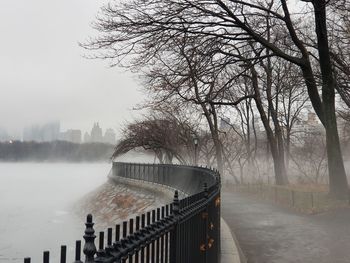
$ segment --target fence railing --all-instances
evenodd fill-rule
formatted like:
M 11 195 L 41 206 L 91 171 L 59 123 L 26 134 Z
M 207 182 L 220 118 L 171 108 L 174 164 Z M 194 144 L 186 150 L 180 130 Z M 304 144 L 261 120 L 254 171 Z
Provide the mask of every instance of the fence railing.
M 172 203 L 162 206 L 118 224 L 114 228 L 108 228 L 106 232 L 107 239 L 105 241 L 105 231 L 99 232 L 98 237 L 98 250 L 95 244 L 95 234 L 93 218 L 91 214 L 87 216 L 85 233 L 83 237 L 85 241 L 83 251 L 86 263 L 110 263 L 114 262 L 119 263 L 198 263 L 218 263 L 220 259 L 220 179 L 218 171 L 200 167 L 173 165 L 126 163 L 114 162 L 110 176 L 116 178 L 120 177 L 158 184 L 176 189 Z M 77 240 L 75 250 L 75 263 L 81 263 L 81 241 Z M 61 246 L 61 252 L 60 263 L 67 263 L 67 246 Z M 43 263 L 49 263 L 50 253 L 46 250 L 43 254 Z M 183 199 L 179 200 L 178 190 L 186 195 Z M 24 263 L 30 263 L 30 258 L 25 258 Z

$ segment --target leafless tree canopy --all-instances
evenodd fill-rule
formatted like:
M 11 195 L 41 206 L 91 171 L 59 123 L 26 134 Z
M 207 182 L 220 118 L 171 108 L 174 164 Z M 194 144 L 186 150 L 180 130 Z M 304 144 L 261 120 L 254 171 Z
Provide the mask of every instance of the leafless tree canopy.
M 218 123 L 218 115 L 223 107 L 237 107 L 239 103 L 253 99 L 266 133 L 273 159 L 277 183 L 284 184 L 288 182 L 286 170 L 285 146 L 288 154 L 288 141 L 291 135 L 291 129 L 306 102 L 304 92 L 308 94 L 308 99 L 326 131 L 326 143 L 331 194 L 343 199 L 348 195 L 347 181 L 340 147 L 335 110 L 335 91 L 337 90 L 345 102 L 349 102 L 348 80 L 349 72 L 349 4 L 345 1 L 306 0 L 294 7 L 285 0 L 244 1 L 234 0 L 133 0 L 135 1 L 111 2 L 105 6 L 96 21 L 95 28 L 101 33 L 98 37 L 89 41 L 84 47 L 95 51 L 94 56 L 110 60 L 112 65 L 123 65 L 146 75 L 148 79 L 148 86 L 158 97 L 159 101 L 165 101 L 176 96 L 179 100 L 199 107 L 206 118 L 216 151 L 216 160 L 221 171 L 225 161 Z
M 186 120 L 182 121 L 171 115 L 162 115 L 158 114 L 145 117 L 141 120 L 129 123 L 123 131 L 123 137 L 116 147 L 113 156 L 114 158 L 131 150 L 140 148 L 147 150 L 153 151 L 157 157 L 160 163 L 172 163 L 174 159 L 183 164 L 187 164 L 192 161 L 193 151 L 193 137 L 196 131 L 194 126 Z

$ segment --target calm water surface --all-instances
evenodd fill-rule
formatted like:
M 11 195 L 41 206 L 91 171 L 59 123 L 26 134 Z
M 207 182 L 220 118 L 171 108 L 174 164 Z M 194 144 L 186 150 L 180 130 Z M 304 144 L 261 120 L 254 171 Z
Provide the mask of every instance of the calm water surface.
M 75 240 L 81 239 L 84 229 L 84 218 L 77 217 L 72 206 L 76 205 L 83 196 L 106 181 L 111 164 L 103 163 L 88 164 L 84 163 L 75 164 L 59 163 L 0 163 L 0 262 L 23 262 L 23 257 L 32 257 L 32 262 L 42 262 L 42 250 L 50 250 L 52 262 L 56 262 L 61 244 L 68 245 L 68 251 L 72 254 Z M 73 262 L 72 258 L 68 258 L 68 262 Z

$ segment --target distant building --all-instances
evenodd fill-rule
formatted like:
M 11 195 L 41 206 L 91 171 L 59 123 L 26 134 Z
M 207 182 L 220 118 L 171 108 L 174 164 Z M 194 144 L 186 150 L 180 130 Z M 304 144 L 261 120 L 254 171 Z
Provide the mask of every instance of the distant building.
M 295 145 L 302 145 L 306 143 L 309 139 L 313 137 L 318 136 L 324 135 L 325 131 L 324 128 L 321 123 L 318 119 L 315 113 L 311 112 L 310 111 L 307 115 L 307 119 L 305 120 L 300 120 L 296 122 L 293 128 L 294 139 L 293 140 Z
M 310 125 L 314 125 L 312 126 L 318 125 L 321 123 L 318 120 L 316 113 L 312 112 L 308 112 L 308 116 L 307 123 Z
M 60 123 L 58 122 L 51 122 L 53 123 L 48 123 L 44 125 L 41 127 L 41 131 L 42 141 L 52 141 L 57 140 L 59 135 L 60 129 Z
M 82 135 L 81 130 L 78 130 L 70 129 L 68 130 L 60 133 L 60 140 L 67 141 L 75 143 L 81 143 L 81 139 Z
M 108 128 L 110 129 L 107 129 L 105 133 L 104 138 L 103 138 L 105 143 L 114 144 L 116 143 L 116 135 L 114 131 L 115 130 Z
M 302 120 L 297 122 L 294 127 L 295 132 L 299 133 L 303 133 L 306 135 L 310 136 L 319 135 L 324 133 L 324 130 L 322 125 L 318 120 L 316 114 L 312 112 L 309 112 L 307 116 L 307 120 Z
M 69 130 L 70 132 L 70 138 L 72 142 L 77 143 L 81 143 L 82 139 L 82 134 L 81 130 L 77 130 L 79 129 L 75 130 Z
M 87 143 L 91 141 L 91 137 L 89 133 L 87 132 L 85 132 L 84 137 L 84 143 Z
M 34 125 L 27 127 L 26 126 L 23 130 L 23 141 L 36 141 L 40 142 L 49 141 L 53 141 L 59 139 L 60 133 L 60 123 L 58 122 L 51 122 L 43 125 Z
M 94 125 L 91 131 L 91 136 L 90 141 L 93 142 L 103 142 L 102 131 L 102 129 L 100 127 L 98 122 L 96 123 L 94 123 Z
M 6 130 L 0 127 L 0 141 L 9 141 L 11 139 Z
M 95 142 L 105 143 L 112 144 L 116 144 L 116 134 L 114 130 L 110 128 L 105 131 L 104 135 L 103 136 L 103 131 L 98 122 L 94 123 L 94 124 L 90 134 L 87 132 L 84 133 L 84 139 L 83 137 L 84 143 Z
M 60 122 L 51 122 L 41 125 L 33 125 L 23 128 L 23 141 L 27 141 L 48 142 L 58 140 L 67 141 L 75 143 L 81 143 L 83 140 L 85 143 L 92 142 L 96 142 L 112 144 L 116 144 L 116 132 L 112 129 L 107 129 L 103 136 L 103 131 L 98 122 L 94 123 L 91 133 L 87 132 L 84 133 L 84 137 L 82 139 L 82 131 L 78 129 L 69 129 L 65 131 L 60 131 Z M 0 141 L 7 141 L 14 138 L 7 135 L 6 131 L 0 127 Z
M 40 140 L 40 137 L 39 130 L 38 126 L 35 126 L 33 125 L 29 127 L 25 127 L 23 130 L 23 141 L 36 141 Z

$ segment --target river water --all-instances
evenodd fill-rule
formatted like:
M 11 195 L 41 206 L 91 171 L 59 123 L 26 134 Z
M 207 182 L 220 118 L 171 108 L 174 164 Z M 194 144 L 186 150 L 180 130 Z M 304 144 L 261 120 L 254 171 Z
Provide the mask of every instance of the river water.
M 74 164 L 60 163 L 0 163 L 0 262 L 23 262 L 24 257 L 31 257 L 33 262 L 42 262 L 42 252 L 49 249 L 51 261 L 56 263 L 61 244 L 67 245 L 69 254 L 73 252 L 74 244 L 76 239 L 82 239 L 85 218 L 77 215 L 72 208 L 86 194 L 106 182 L 111 165 L 107 163 L 95 163 L 91 164 L 85 163 Z M 68 262 L 73 260 L 69 257 Z

